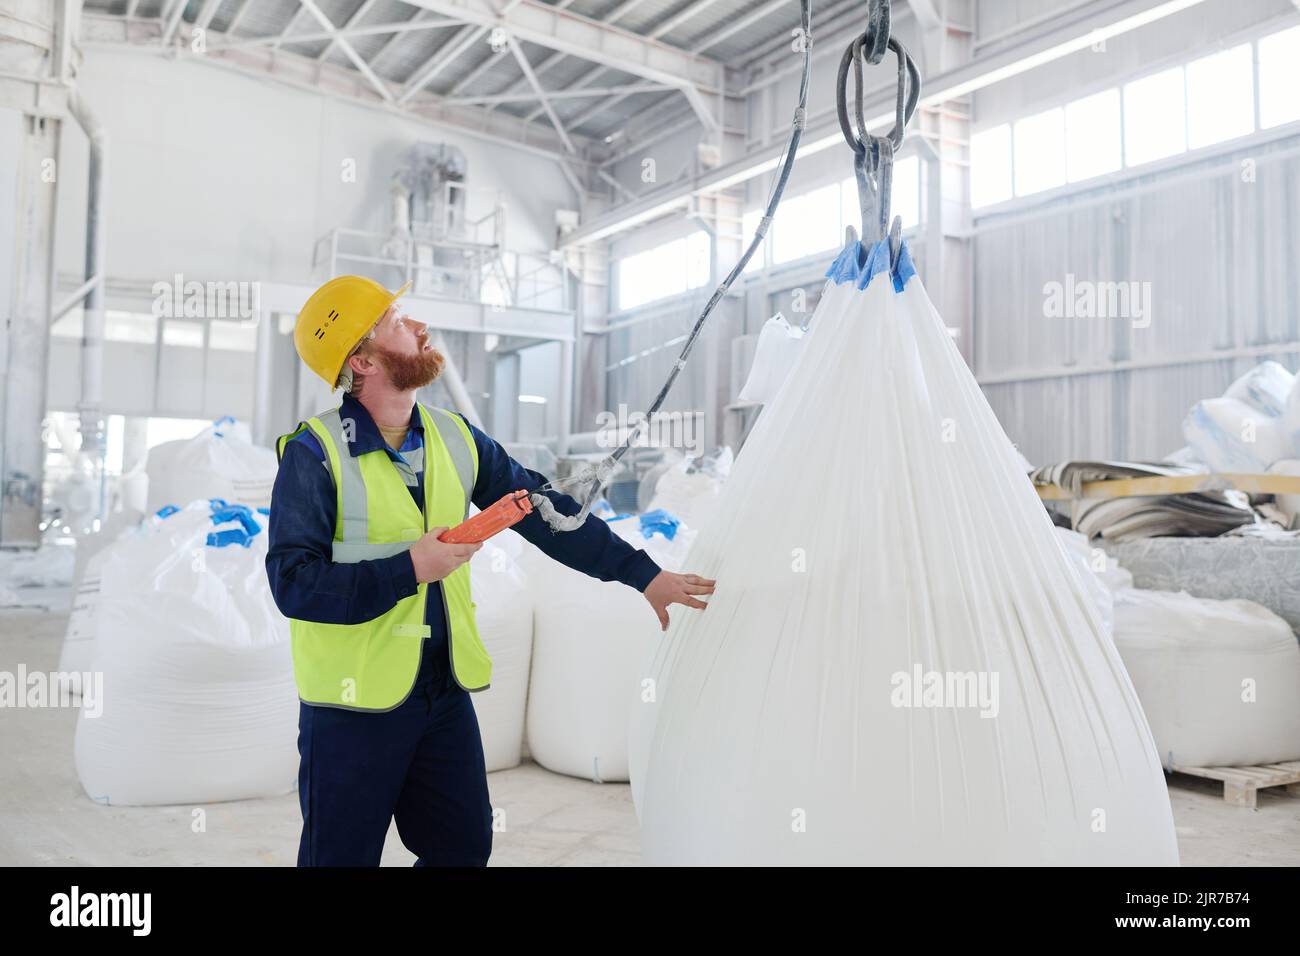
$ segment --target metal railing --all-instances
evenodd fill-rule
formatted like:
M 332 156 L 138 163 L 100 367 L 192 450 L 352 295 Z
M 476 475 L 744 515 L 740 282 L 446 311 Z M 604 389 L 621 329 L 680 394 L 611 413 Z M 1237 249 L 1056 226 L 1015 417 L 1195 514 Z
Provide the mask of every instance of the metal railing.
M 533 253 L 504 250 L 498 241 L 501 230 L 500 209 L 467 224 L 467 237 L 489 229 L 494 241 L 485 242 L 472 238 L 441 237 L 428 239 L 338 227 L 319 239 L 313 252 L 313 268 L 326 271 L 329 276 L 353 272 L 366 275 L 394 287 L 412 280 L 411 295 L 445 298 L 497 308 L 516 308 L 571 312 L 568 275 L 559 253 Z

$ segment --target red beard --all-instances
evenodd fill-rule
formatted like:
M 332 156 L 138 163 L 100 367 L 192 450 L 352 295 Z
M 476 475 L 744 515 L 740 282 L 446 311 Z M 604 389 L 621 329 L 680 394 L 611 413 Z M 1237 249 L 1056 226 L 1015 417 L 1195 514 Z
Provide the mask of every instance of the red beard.
M 444 365 L 444 357 L 436 348 L 413 355 L 399 353 L 384 349 L 375 349 L 380 364 L 386 373 L 393 387 L 399 391 L 409 391 L 429 385 L 439 377 Z

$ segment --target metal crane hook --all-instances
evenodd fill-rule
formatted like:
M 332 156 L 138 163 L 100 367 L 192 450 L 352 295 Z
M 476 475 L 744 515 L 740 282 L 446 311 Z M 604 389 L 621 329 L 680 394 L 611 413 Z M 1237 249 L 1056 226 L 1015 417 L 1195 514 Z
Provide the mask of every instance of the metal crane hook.
M 901 216 L 890 222 L 893 159 L 895 151 L 901 146 L 907 125 L 914 113 L 919 99 L 921 83 L 918 69 L 904 46 L 889 34 L 890 0 L 874 0 L 868 9 L 868 29 L 847 46 L 839 64 L 836 89 L 837 116 L 845 140 L 854 151 L 854 170 L 858 188 L 864 254 L 870 237 L 889 240 L 892 266 L 896 264 L 901 244 Z M 884 136 L 874 136 L 867 131 L 863 113 L 863 63 L 878 64 L 886 51 L 893 49 L 898 62 L 898 81 L 894 127 Z M 851 126 L 847 100 L 846 83 L 850 64 L 854 67 L 856 132 Z

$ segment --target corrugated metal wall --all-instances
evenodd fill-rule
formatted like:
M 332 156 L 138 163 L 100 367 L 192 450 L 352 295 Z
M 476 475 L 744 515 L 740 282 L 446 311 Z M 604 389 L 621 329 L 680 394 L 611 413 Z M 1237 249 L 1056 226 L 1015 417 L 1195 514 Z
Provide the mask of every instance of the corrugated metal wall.
M 1014 443 L 1035 465 L 1073 457 L 1159 458 L 1183 445 L 1180 422 L 1194 401 L 1221 393 L 1235 376 L 1268 357 L 1296 370 L 1300 339 L 1300 135 L 1052 201 L 1027 210 L 976 220 L 974 368 L 994 409 Z M 1045 284 L 1067 282 L 1070 275 L 1077 281 L 1150 283 L 1151 321 L 1129 318 L 1051 317 L 1045 313 Z M 1059 374 L 1120 363 L 1153 364 L 1200 357 L 1160 367 L 1070 375 Z M 1264 354 L 1232 357 L 1249 348 Z

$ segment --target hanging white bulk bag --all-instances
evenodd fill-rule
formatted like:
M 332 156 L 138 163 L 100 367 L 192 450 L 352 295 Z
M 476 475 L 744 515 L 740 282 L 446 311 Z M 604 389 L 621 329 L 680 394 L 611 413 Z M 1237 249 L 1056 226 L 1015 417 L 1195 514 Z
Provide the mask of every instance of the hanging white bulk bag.
M 647 664 L 663 636 L 657 618 L 642 594 L 620 583 L 599 581 L 561 565 L 528 544 L 522 561 L 534 594 L 534 644 L 527 713 L 527 738 L 530 757 L 550 771 L 601 782 L 628 781 L 628 698 L 636 693 Z M 609 526 L 635 548 L 644 549 L 661 567 L 678 571 L 691 532 L 678 530 L 671 542 L 660 533 L 644 535 L 638 516 L 614 521 Z
M 1057 527 L 1056 532 L 1080 578 L 1084 591 L 1094 602 L 1102 619 L 1103 629 L 1108 636 L 1114 636 L 1114 591 L 1122 587 L 1132 587 L 1132 575 L 1118 565 L 1116 560 L 1099 547 L 1093 547 L 1086 535 L 1065 528 Z
M 1290 447 L 1280 418 L 1263 413 L 1242 401 L 1230 398 L 1200 400 L 1188 413 L 1182 427 L 1184 437 L 1197 457 L 1215 471 L 1233 473 L 1263 473 L 1274 461 L 1290 457 Z
M 632 777 L 646 863 L 726 865 L 1177 864 L 1177 850 L 1167 792 L 1155 748 L 1131 682 L 1011 445 L 912 270 L 905 245 L 891 276 L 887 244 L 877 244 L 862 265 L 854 242 L 834 262 L 804 353 L 777 399 L 759 417 L 715 510 L 688 556 L 690 570 L 718 581 L 707 610 L 677 614 L 647 675 L 654 693 L 633 702 Z
M 763 403 L 771 401 L 797 361 L 804 336 L 804 330 L 797 326 L 792 326 L 780 312 L 765 322 L 759 334 L 753 363 L 745 383 L 738 396 L 739 400 Z
M 277 795 L 291 791 L 296 784 L 298 700 L 293 676 L 288 624 L 273 604 L 265 573 L 266 533 L 226 520 L 205 500 L 164 518 L 150 519 L 149 533 L 124 536 L 105 552 L 91 669 L 102 676 L 101 712 L 95 716 L 84 693 L 75 739 L 75 763 L 83 788 L 92 800 L 107 805 L 193 804 Z M 248 519 L 264 525 L 264 515 Z
M 269 507 L 277 466 L 274 450 L 252 444 L 248 427 L 228 416 L 218 420 L 193 438 L 163 443 L 149 450 L 144 468 L 148 477 L 147 512 L 152 513 L 168 505 L 181 505 L 199 498 L 217 498 L 252 508 Z
M 1300 646 L 1288 624 L 1266 608 L 1246 600 L 1211 600 L 1173 592 L 1128 589 L 1115 593 L 1116 643 L 1146 713 L 1162 760 L 1166 766 L 1201 767 L 1263 764 L 1300 759 Z
M 526 577 L 516 560 L 520 550 L 517 535 L 498 535 L 477 552 L 470 561 L 472 595 L 478 632 L 493 663 L 491 685 L 487 690 L 470 695 L 477 716 L 488 773 L 519 765 L 521 758 L 533 632 L 533 599 Z

